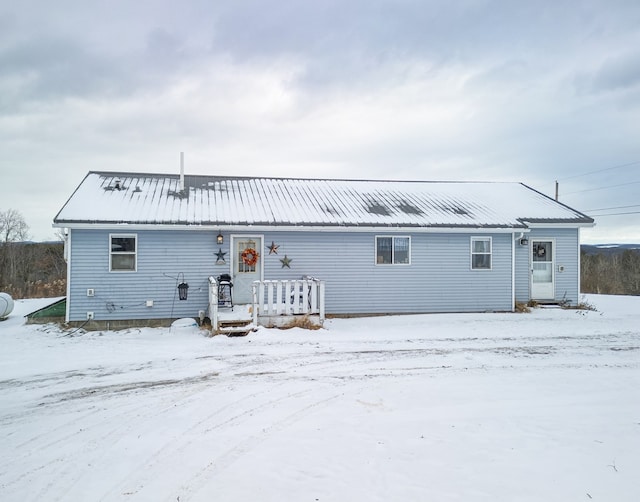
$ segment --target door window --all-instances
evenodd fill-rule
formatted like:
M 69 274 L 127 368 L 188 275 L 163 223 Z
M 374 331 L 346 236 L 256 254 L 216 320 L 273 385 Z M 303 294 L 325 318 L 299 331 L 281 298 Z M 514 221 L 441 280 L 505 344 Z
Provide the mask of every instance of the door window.
M 548 262 L 552 261 L 552 242 L 533 242 L 533 262 Z
M 246 241 L 238 241 L 237 246 L 237 255 L 238 273 L 251 273 L 255 272 L 260 257 L 257 248 L 256 242 L 252 240 L 248 240 Z
M 553 281 L 552 242 L 548 241 L 538 241 L 533 242 L 532 251 L 532 255 L 533 283 L 544 284 L 551 284 Z

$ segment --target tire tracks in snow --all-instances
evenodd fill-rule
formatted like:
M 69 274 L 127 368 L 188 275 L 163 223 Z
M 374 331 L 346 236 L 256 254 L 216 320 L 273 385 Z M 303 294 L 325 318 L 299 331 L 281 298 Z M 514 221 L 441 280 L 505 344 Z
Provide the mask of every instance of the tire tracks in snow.
M 2 486 L 7 488 L 36 475 L 46 469 L 50 469 L 55 473 L 52 477 L 58 486 L 73 485 L 77 479 L 69 465 L 74 463 L 75 457 L 88 458 L 96 458 L 101 456 L 101 448 L 135 428 L 128 418 L 135 416 L 136 422 L 145 421 L 151 417 L 157 417 L 173 409 L 199 392 L 199 386 L 207 386 L 211 377 L 202 378 L 195 377 L 183 379 L 183 386 L 177 381 L 168 386 L 154 385 L 123 384 L 126 389 L 120 389 L 116 386 L 99 387 L 106 392 L 82 392 L 71 399 L 65 398 L 55 400 L 41 411 L 47 414 L 63 409 L 74 417 L 53 428 L 39 427 L 37 434 L 15 445 L 5 445 L 7 451 L 12 450 L 12 454 L 5 457 L 0 465 L 0 474 L 17 463 L 27 464 L 35 458 L 39 459 L 39 465 L 32 469 L 24 469 L 16 479 L 3 481 Z M 153 391 L 160 400 L 159 406 L 151 407 L 145 399 L 136 403 L 122 394 L 133 393 L 147 394 Z M 53 500 L 52 482 L 33 500 Z M 41 452 L 54 453 L 52 457 L 44 460 Z M 81 446 L 70 449 L 64 445 L 79 443 Z M 70 400 L 78 409 L 68 410 Z M 14 417 L 14 422 L 20 422 L 25 417 Z M 119 403 L 120 397 L 124 397 L 126 401 Z M 97 435 L 93 434 L 93 430 L 101 432 Z M 191 390 L 185 393 L 186 388 Z
M 168 440 L 142 461 L 126 478 L 119 481 L 118 485 L 109 490 L 100 500 L 108 500 L 112 497 L 124 494 L 135 494 L 140 492 L 148 485 L 157 481 L 156 476 L 157 469 L 164 470 L 161 466 L 174 462 L 176 458 L 181 458 L 185 451 L 196 449 L 198 445 L 202 443 L 204 437 L 211 437 L 226 427 L 236 427 L 241 423 L 260 414 L 260 412 L 293 398 L 297 398 L 312 392 L 312 389 L 304 389 L 295 393 L 277 394 L 277 389 L 284 386 L 287 382 L 274 382 L 268 393 L 263 390 L 251 391 L 238 399 L 234 399 L 208 413 L 202 418 L 181 429 L 179 436 Z M 220 383 L 230 385 L 229 391 L 233 393 L 235 389 L 235 378 Z M 206 389 L 198 398 L 206 399 Z

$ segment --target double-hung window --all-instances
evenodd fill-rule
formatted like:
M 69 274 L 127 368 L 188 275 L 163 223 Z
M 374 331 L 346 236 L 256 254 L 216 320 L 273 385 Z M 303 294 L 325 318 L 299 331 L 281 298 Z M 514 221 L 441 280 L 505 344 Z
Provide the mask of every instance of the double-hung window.
M 492 267 L 492 241 L 491 237 L 471 237 L 471 270 L 490 270 Z
M 411 241 L 409 236 L 376 236 L 376 264 L 380 265 L 393 264 L 410 264 L 410 249 Z
M 137 235 L 133 234 L 110 234 L 109 270 L 112 272 L 119 272 L 136 271 L 137 267 Z

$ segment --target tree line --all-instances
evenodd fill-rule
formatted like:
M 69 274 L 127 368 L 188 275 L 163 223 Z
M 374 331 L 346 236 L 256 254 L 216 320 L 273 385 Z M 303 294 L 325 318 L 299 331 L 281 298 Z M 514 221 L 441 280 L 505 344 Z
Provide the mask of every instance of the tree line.
M 581 254 L 581 289 L 583 293 L 608 294 L 631 295 L 640 295 L 640 251 L 633 249 L 625 249 L 621 251 L 604 253 L 600 252 L 595 254 L 588 253 L 583 250 Z
M 21 214 L 13 208 L 5 211 L 0 211 L 0 291 L 8 293 L 14 298 L 29 298 L 62 296 L 66 294 L 66 263 L 64 257 L 64 246 L 63 241 L 38 243 L 26 241 L 29 237 L 29 228 Z

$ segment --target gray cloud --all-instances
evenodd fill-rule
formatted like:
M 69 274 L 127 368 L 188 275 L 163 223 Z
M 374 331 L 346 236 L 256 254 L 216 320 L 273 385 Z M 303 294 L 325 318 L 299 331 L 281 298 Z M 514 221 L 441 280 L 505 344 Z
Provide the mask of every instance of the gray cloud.
M 88 169 L 175 172 L 179 151 L 187 151 L 187 170 L 193 173 L 320 177 L 519 180 L 552 194 L 553 180 L 639 159 L 637 105 L 640 92 L 638 55 L 640 3 L 623 1 L 514 2 L 489 0 L 437 1 L 264 2 L 259 0 L 163 2 L 135 1 L 57 2 L 54 7 L 27 0 L 0 10 L 0 134 L 0 206 L 22 208 L 37 237 L 52 236 L 51 219 Z M 567 202 L 580 209 L 634 197 L 623 190 L 567 194 Z M 604 184 L 607 180 L 592 176 L 561 180 L 562 194 Z M 632 168 L 607 174 L 634 177 Z M 621 233 L 633 227 L 621 220 Z
M 640 52 L 635 52 L 631 54 L 618 55 L 606 59 L 596 71 L 578 76 L 576 82 L 579 91 L 596 93 L 614 91 L 623 91 L 640 86 Z
M 55 100 L 69 96 L 81 97 L 98 94 L 108 94 L 122 86 L 126 76 L 125 72 L 111 61 L 97 55 L 88 53 L 85 49 L 67 40 L 59 39 L 42 39 L 30 41 L 7 49 L 0 53 L 0 65 L 5 73 L 5 78 L 16 81 L 16 90 L 11 100 L 7 100 L 2 103 L 4 109 L 29 101 Z

